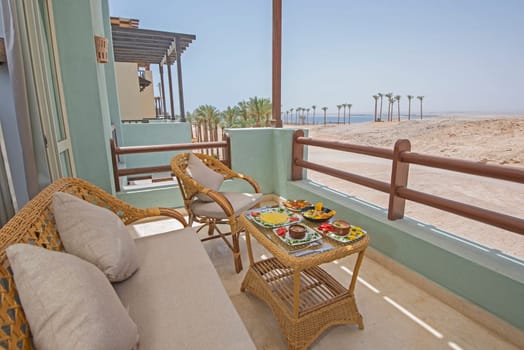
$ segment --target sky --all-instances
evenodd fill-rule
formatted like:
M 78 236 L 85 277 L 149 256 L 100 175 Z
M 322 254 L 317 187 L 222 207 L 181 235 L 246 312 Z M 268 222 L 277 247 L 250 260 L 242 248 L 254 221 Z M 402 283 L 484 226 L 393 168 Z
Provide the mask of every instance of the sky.
M 524 113 L 524 0 L 377 0 L 373 1 L 343 0 L 282 0 L 282 112 L 292 108 L 317 106 L 317 114 L 324 105 L 330 114 L 336 113 L 338 104 L 352 104 L 352 114 L 374 112 L 373 94 L 391 92 L 401 96 L 401 113 L 407 113 L 407 95 L 424 96 L 424 111 L 430 113 Z M 109 0 L 111 16 L 140 19 L 140 28 L 192 34 L 197 37 L 181 57 L 186 111 L 190 111 L 203 104 L 212 104 L 221 110 L 254 96 L 271 98 L 272 0 Z M 419 108 L 418 100 L 414 100 L 412 108 Z M 152 66 L 152 71 L 158 71 L 158 67 Z

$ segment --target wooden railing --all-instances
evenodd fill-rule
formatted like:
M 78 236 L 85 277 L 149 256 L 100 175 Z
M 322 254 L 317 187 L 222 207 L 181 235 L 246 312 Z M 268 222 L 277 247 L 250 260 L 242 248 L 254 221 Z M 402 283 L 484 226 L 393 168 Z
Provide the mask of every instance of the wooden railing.
M 374 189 L 389 194 L 388 219 L 393 220 L 404 218 L 405 201 L 409 200 L 439 209 L 514 232 L 524 235 L 524 220 L 519 218 L 456 201 L 414 190 L 407 187 L 409 172 L 409 165 L 413 164 L 452 171 L 524 184 L 524 169 L 494 165 L 470 161 L 426 155 L 412 152 L 409 140 L 398 140 L 393 149 L 357 145 L 343 142 L 321 140 L 304 137 L 304 132 L 298 129 L 293 135 L 293 147 L 292 180 L 301 180 L 303 167 Z M 391 181 L 387 182 L 380 181 L 352 173 L 317 164 L 304 160 L 304 149 L 306 145 L 347 152 L 355 153 L 392 160 Z
M 231 157 L 229 136 L 226 134 L 223 141 L 211 142 L 190 143 L 178 144 L 155 145 L 147 146 L 131 146 L 119 147 L 114 138 L 110 139 L 110 145 L 115 188 L 118 193 L 121 189 L 120 182 L 120 177 L 133 175 L 159 173 L 162 172 L 170 172 L 171 168 L 170 165 L 161 165 L 149 167 L 131 168 L 120 169 L 118 166 L 120 155 L 150 153 L 172 151 L 206 150 L 209 149 L 222 149 L 223 159 L 220 160 L 229 167 L 231 167 Z

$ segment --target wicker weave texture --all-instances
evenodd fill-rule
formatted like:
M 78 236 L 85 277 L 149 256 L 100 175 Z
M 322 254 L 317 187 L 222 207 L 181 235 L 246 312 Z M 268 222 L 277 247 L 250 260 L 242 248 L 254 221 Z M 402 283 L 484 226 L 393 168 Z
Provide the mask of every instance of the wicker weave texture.
M 275 258 L 266 260 L 261 261 L 250 267 L 242 284 L 242 291 L 247 290 L 266 302 L 271 309 L 277 321 L 288 344 L 288 349 L 304 349 L 311 345 L 320 334 L 330 327 L 339 324 L 356 324 L 363 330 L 363 319 L 357 308 L 354 296 L 349 294 L 347 290 L 319 267 L 310 268 L 301 272 L 301 285 L 300 312 L 299 317 L 293 317 L 293 275 L 291 269 L 287 268 Z
M 358 274 L 369 240 L 367 235 L 352 244 L 331 244 L 334 248 L 325 252 L 299 257 L 289 254 L 287 249 L 272 238 L 274 236 L 269 229 L 256 226 L 243 214 L 239 219 L 246 229 L 246 243 L 250 262 L 250 266 L 241 286 L 241 291 L 249 291 L 267 303 L 272 310 L 279 324 L 288 344 L 288 349 L 306 349 L 325 329 L 338 324 L 357 324 L 361 330 L 364 326 L 362 317 L 358 310 L 354 295 L 354 290 Z M 347 288 L 343 286 L 318 265 L 342 258 L 351 254 L 358 254 L 350 284 Z M 255 262 L 251 245 L 252 236 L 274 256 L 271 258 Z
M 168 216 L 179 220 L 183 225 L 187 226 L 185 219 L 179 212 L 166 208 L 156 208 L 142 209 L 136 208 L 110 195 L 101 189 L 83 180 L 75 178 L 64 178 L 56 181 L 41 192 L 30 201 L 4 226 L 0 230 L 0 319 L 2 323 L 0 329 L 0 348 L 7 349 L 32 349 L 31 333 L 17 293 L 6 252 L 8 246 L 18 243 L 27 243 L 48 249 L 60 251 L 65 250 L 56 227 L 51 207 L 54 192 L 65 192 L 76 196 L 96 205 L 107 208 L 115 213 L 127 224 L 144 218 L 156 216 Z
M 172 158 L 171 163 L 171 168 L 178 181 L 180 191 L 184 201 L 184 206 L 188 213 L 190 225 L 194 221 L 205 224 L 204 226 L 208 226 L 210 236 L 203 240 L 218 238 L 222 238 L 227 246 L 232 250 L 234 259 L 235 269 L 238 274 L 242 269 L 242 264 L 239 245 L 239 234 L 244 228 L 239 222 L 232 205 L 226 197 L 219 192 L 209 189 L 192 178 L 186 171 L 188 164 L 190 153 L 181 153 Z M 236 172 L 232 170 L 217 159 L 207 155 L 199 153 L 192 153 L 197 156 L 208 168 L 224 176 L 224 180 L 235 179 L 240 179 L 248 182 L 256 193 L 262 192 L 257 182 L 250 177 Z M 227 218 L 225 219 L 195 215 L 190 206 L 198 194 L 206 194 L 221 207 Z M 230 233 L 223 233 L 218 230 L 216 224 L 226 224 L 230 226 Z M 225 237 L 230 234 L 232 236 L 230 241 Z
M 182 191 L 183 198 L 190 203 L 194 196 L 199 193 L 203 193 L 209 195 L 210 192 L 218 193 L 207 188 L 188 175 L 186 171 L 190 153 L 183 153 L 174 157 L 171 161 L 171 167 L 173 172 L 177 178 Z M 235 179 L 241 179 L 247 181 L 252 186 L 256 193 L 260 193 L 261 191 L 257 182 L 250 177 L 236 172 L 232 170 L 217 159 L 207 155 L 198 153 L 192 153 L 196 156 L 210 169 L 224 176 L 224 180 Z M 222 195 L 216 201 L 227 201 Z M 187 210 L 188 205 L 186 205 Z

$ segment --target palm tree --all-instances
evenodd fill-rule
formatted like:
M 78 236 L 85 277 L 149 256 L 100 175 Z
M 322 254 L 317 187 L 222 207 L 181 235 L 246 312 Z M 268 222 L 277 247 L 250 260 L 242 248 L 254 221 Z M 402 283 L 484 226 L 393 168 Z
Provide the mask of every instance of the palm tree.
M 352 104 L 347 104 L 348 110 L 348 124 L 352 123 L 350 121 L 350 116 Z
M 385 94 L 381 93 L 376 94 L 380 97 L 380 116 L 379 120 L 382 121 L 382 113 L 383 99 L 384 95 Z
M 309 124 L 309 120 L 308 122 L 310 108 L 307 108 L 306 110 L 307 114 L 306 112 L 306 117 L 305 121 L 306 119 L 306 124 Z
M 295 120 L 297 125 L 299 124 L 298 119 L 299 121 L 299 113 L 300 113 L 302 109 L 301 107 L 297 107 L 295 110 Z
M 290 108 L 291 117 L 291 121 L 287 121 L 291 124 L 293 115 L 294 108 Z
M 303 125 L 305 125 L 305 123 L 306 115 L 304 113 L 306 112 L 306 108 L 301 107 L 300 123 Z
M 228 106 L 223 112 L 222 114 L 225 120 L 225 124 L 223 124 L 227 127 L 232 127 L 235 119 L 239 113 L 238 109 L 239 108 L 235 107 Z
M 342 105 L 337 105 L 338 110 L 337 123 L 338 124 L 340 124 L 340 110 L 342 107 Z
M 392 111 L 393 96 L 393 92 L 392 94 L 391 92 L 386 94 L 383 96 L 387 97 L 389 105 L 388 103 L 388 122 L 392 120 L 390 120 L 392 113 L 391 109 Z
M 221 139 L 224 140 L 225 136 L 225 128 L 227 128 L 226 122 L 223 120 L 222 119 L 219 123 L 219 126 L 221 130 Z M 220 149 L 217 149 L 218 152 L 220 152 Z
M 420 119 L 422 120 L 423 115 L 422 108 L 422 107 L 424 96 L 417 96 L 417 99 L 421 100 L 420 101 Z
M 211 105 L 200 105 L 195 111 L 195 113 L 198 117 L 203 126 L 203 140 L 199 140 L 204 142 L 211 141 L 216 141 L 218 133 L 217 127 L 220 120 L 220 114 L 219 110 L 215 107 Z
M 249 103 L 245 101 L 242 101 L 237 104 L 239 112 L 239 114 L 243 120 L 247 122 L 249 119 Z
M 374 122 L 378 121 L 377 120 L 377 106 L 379 97 L 378 95 L 374 95 L 372 96 L 375 101 L 374 116 Z
M 393 121 L 393 108 L 395 104 L 395 99 L 393 96 L 389 96 L 388 99 L 388 122 Z
M 312 105 L 311 109 L 312 108 L 313 109 L 312 122 L 313 126 L 315 123 L 315 115 L 316 105 Z
M 398 114 L 398 122 L 400 122 L 400 102 L 401 96 L 399 95 L 397 95 L 394 97 L 397 102 Z
M 321 109 L 323 110 L 324 114 L 324 127 L 326 124 L 326 114 L 328 107 L 322 107 Z
M 249 108 L 250 116 L 255 118 L 256 122 L 255 126 L 259 127 L 262 126 L 261 121 L 265 119 L 265 125 L 268 126 L 269 122 L 269 118 L 271 115 L 272 108 L 270 100 L 267 98 L 259 98 L 255 96 L 249 100 Z
M 195 109 L 193 116 L 193 117 L 195 121 L 196 137 L 198 141 L 199 142 L 203 142 L 203 124 L 204 118 L 200 115 L 196 113 L 196 111 Z
M 210 118 L 211 135 L 210 136 L 211 141 L 218 141 L 218 129 L 221 122 L 222 121 L 221 114 L 217 109 L 216 111 L 218 112 L 213 114 Z M 218 148 L 217 151 L 218 153 Z
M 346 110 L 347 104 L 342 104 L 343 108 L 343 124 L 345 125 Z
M 410 120 L 411 106 L 411 101 L 414 97 L 415 96 L 409 95 L 405 96 L 408 98 L 408 120 Z

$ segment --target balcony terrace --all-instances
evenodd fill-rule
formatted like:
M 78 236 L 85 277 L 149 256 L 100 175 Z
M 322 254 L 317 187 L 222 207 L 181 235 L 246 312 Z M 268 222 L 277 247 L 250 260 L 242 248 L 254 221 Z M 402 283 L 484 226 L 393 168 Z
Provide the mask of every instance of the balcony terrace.
M 148 152 L 150 162 L 156 155 L 158 164 L 165 164 L 160 155 L 167 150 L 178 152 L 187 149 L 225 148 L 226 159 L 236 171 L 254 175 L 266 195 L 264 205 L 275 205 L 280 198 L 303 198 L 324 202 L 326 206 L 336 209 L 339 216 L 367 229 L 371 239 L 371 247 L 367 250 L 356 291 L 357 303 L 364 318 L 365 329 L 361 331 L 352 326 L 338 326 L 327 331 L 313 344 L 312 348 L 325 349 L 347 348 L 347 344 L 364 349 L 386 348 L 473 349 L 516 349 L 523 345 L 522 321 L 523 309 L 518 304 L 524 294 L 524 263 L 520 260 L 409 218 L 388 221 L 388 210 L 311 181 L 306 176 L 307 172 L 296 165 L 329 173 L 322 165 L 308 162 L 308 146 L 328 146 L 370 154 L 377 153 L 385 157 L 400 159 L 398 151 L 312 140 L 291 129 L 262 128 L 258 129 L 228 129 L 229 140 L 217 143 L 197 144 L 160 145 L 144 147 Z M 258 348 L 286 348 L 275 318 L 269 308 L 253 295 L 238 291 L 246 269 L 238 275 L 234 273 L 229 250 L 220 241 L 203 243 L 229 294 Z M 157 187 L 150 190 L 124 190 L 117 194 L 120 198 L 139 206 L 160 205 L 182 208 L 177 186 Z M 492 224 L 508 228 L 519 234 L 524 230 L 522 219 L 488 212 L 437 198 L 434 207 L 455 212 L 483 221 L 494 219 Z M 342 283 L 346 283 L 351 274 L 354 258 L 350 257 L 322 266 Z M 391 189 L 388 184 L 331 169 L 331 175 L 387 192 Z M 168 220 L 144 225 L 143 235 L 172 229 Z M 504 171 L 493 176 L 522 183 L 522 170 L 516 169 L 502 175 Z M 121 157 L 129 157 L 131 152 L 140 152 L 140 147 L 120 147 Z M 271 255 L 262 247 L 255 243 L 255 256 L 263 258 Z M 470 163 L 459 161 L 462 173 L 475 172 Z M 245 236 L 240 242 L 243 261 L 247 264 Z M 149 164 L 147 168 L 140 170 L 127 169 L 130 173 L 149 172 L 157 168 Z M 234 183 L 225 183 L 226 189 L 247 190 Z M 448 161 L 446 167 L 454 167 L 454 161 Z M 406 184 L 396 183 L 407 192 Z M 418 161 L 422 162 L 423 155 L 416 155 Z M 410 161 L 405 153 L 405 162 Z M 419 192 L 415 199 L 420 201 Z
M 524 233 L 524 220 L 439 198 L 430 197 L 406 187 L 408 164 L 425 164 L 429 159 L 410 152 L 406 142 L 399 143 L 396 150 L 384 150 L 339 144 L 338 148 L 382 157 L 393 162 L 390 183 L 364 178 L 359 174 L 327 169 L 309 159 L 308 147 L 319 146 L 289 128 L 228 129 L 229 140 L 209 145 L 191 144 L 188 122 L 122 124 L 116 89 L 113 46 L 109 45 L 108 65 L 96 62 L 93 36 L 102 34 L 111 41 L 108 1 L 80 2 L 57 0 L 52 2 L 41 2 L 44 14 L 33 3 L 31 12 L 4 10 L 0 28 L 5 24 L 3 18 L 16 19 L 22 24 L 12 32 L 23 39 L 27 28 L 34 29 L 34 41 L 13 46 L 19 51 L 10 53 L 10 68 L 0 65 L 0 83 L 3 99 L 2 121 L 6 137 L 8 162 L 11 166 L 16 196 L 22 206 L 52 179 L 71 174 L 90 181 L 134 206 L 182 208 L 183 204 L 175 182 L 148 188 L 127 188 L 127 176 L 169 171 L 169 158 L 185 149 L 228 148 L 224 158 L 235 171 L 253 176 L 261 186 L 267 204 L 273 205 L 280 198 L 306 198 L 311 201 L 322 201 L 327 207 L 337 210 L 338 216 L 366 229 L 371 239 L 362 267 L 355 294 L 364 322 L 364 331 L 352 326 L 338 326 L 325 331 L 311 348 L 318 349 L 524 349 L 524 261 L 403 216 L 403 203 L 407 200 L 417 201 L 441 210 L 447 210 L 512 231 L 516 235 Z M 279 328 L 269 308 L 252 294 L 240 292 L 240 284 L 247 269 L 235 275 L 230 252 L 221 241 L 209 241 L 204 245 L 242 319 L 259 349 L 280 349 L 285 347 Z M 383 208 L 309 180 L 308 171 L 319 171 L 390 194 L 389 208 Z M 440 162 L 430 158 L 434 166 L 467 174 L 481 173 L 523 185 L 524 173 L 522 169 L 502 170 L 497 167 L 482 167 L 462 162 Z M 350 276 L 353 258 L 349 257 L 323 266 L 338 280 L 345 283 Z M 178 228 L 170 220 L 159 220 L 141 225 L 141 235 L 149 235 Z M 18 66 L 24 66 L 28 75 L 41 71 L 45 73 L 36 77 L 36 87 L 19 86 L 25 79 Z M 281 116 L 280 84 L 273 88 L 273 116 Z M 276 62 L 273 79 L 280 82 L 280 35 L 276 35 Z M 59 109 L 69 119 L 61 133 L 52 128 L 60 118 Z M 248 191 L 247 187 L 229 180 L 222 189 Z M 121 144 L 110 143 L 112 123 L 115 127 Z M 55 172 L 49 173 L 50 164 L 39 164 L 47 157 L 55 162 Z M 260 245 L 254 246 L 257 257 L 269 256 Z M 245 241 L 241 239 L 241 250 L 245 267 L 247 262 Z M 31 62 L 14 61 L 16 57 L 31 57 Z M 34 19 L 43 20 L 52 30 L 46 31 L 43 25 Z M 56 150 L 51 154 L 48 148 L 55 144 Z M 46 111 L 45 101 L 54 107 Z M 40 132 L 40 120 L 47 121 Z M 283 122 L 277 118 L 275 126 Z

